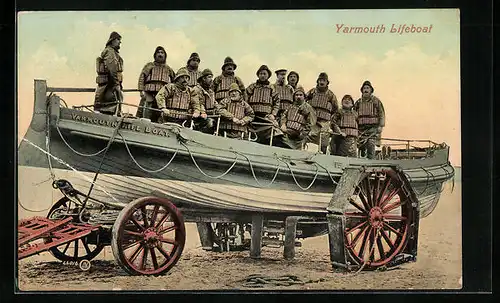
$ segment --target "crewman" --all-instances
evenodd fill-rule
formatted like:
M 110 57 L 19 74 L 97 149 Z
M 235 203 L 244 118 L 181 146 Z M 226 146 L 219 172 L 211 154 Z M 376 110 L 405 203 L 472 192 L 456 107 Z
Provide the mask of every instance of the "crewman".
M 380 145 L 380 139 L 383 128 L 385 125 L 385 111 L 382 103 L 379 98 L 373 95 L 374 90 L 371 82 L 367 80 L 362 83 L 361 90 L 362 96 L 355 102 L 354 109 L 358 112 L 359 118 L 358 124 L 359 124 L 360 139 L 359 146 L 361 157 L 366 157 L 369 159 L 375 159 L 375 150 L 376 146 Z
M 200 74 L 197 79 L 198 85 L 195 86 L 194 89 L 198 97 L 198 101 L 200 102 L 200 117 L 195 120 L 194 129 L 199 130 L 205 133 L 214 133 L 214 119 L 213 117 L 216 113 L 216 103 L 214 93 L 212 89 L 212 84 L 213 74 L 210 69 L 204 69 Z
M 336 155 L 340 156 L 353 157 L 357 156 L 358 123 L 358 115 L 354 108 L 354 101 L 351 95 L 346 94 L 342 99 L 342 108 L 334 121 L 332 121 L 332 129 L 334 133 L 331 142 L 331 151 Z
M 268 79 L 271 77 L 272 73 L 270 69 L 266 65 L 262 65 L 257 71 L 256 74 L 258 78 L 256 82 L 249 85 L 246 90 L 246 99 L 252 108 L 255 114 L 255 122 L 266 123 L 270 125 L 257 125 L 255 129 L 257 136 L 257 143 L 268 144 L 272 133 L 276 136 L 279 135 L 283 135 L 279 128 L 278 119 L 278 114 L 280 106 L 280 102 L 278 94 L 273 85 L 271 85 Z M 271 131 L 272 128 L 276 128 L 274 132 Z
M 160 115 L 160 111 L 151 110 L 148 108 L 157 109 L 158 108 L 155 98 L 159 90 L 166 84 L 172 82 L 175 77 L 175 73 L 171 67 L 166 64 L 167 54 L 165 50 L 162 46 L 157 46 L 153 55 L 154 61 L 146 64 L 143 68 L 139 76 L 138 84 L 138 88 L 141 98 L 138 110 L 136 116 L 150 119 L 153 122 L 158 122 Z
M 228 89 L 229 96 L 217 104 L 216 103 L 217 112 L 221 117 L 219 131 L 219 135 L 238 139 L 246 139 L 248 134 L 248 124 L 253 121 L 255 115 L 253 110 L 249 104 L 244 100 L 242 92 L 237 83 L 232 83 Z
M 222 70 L 222 74 L 214 78 L 213 83 L 213 88 L 215 95 L 215 99 L 218 103 L 229 95 L 229 88 L 232 83 L 237 83 L 239 88 L 244 94 L 245 90 L 245 87 L 242 80 L 237 76 L 235 75 L 235 71 L 237 66 L 231 57 L 227 57 L 224 59 L 224 63 L 221 68 Z
M 305 92 L 303 88 L 299 86 L 292 95 L 294 100 L 290 107 L 284 111 L 280 120 L 281 125 L 281 129 L 285 135 L 283 139 L 285 145 L 293 149 L 302 149 L 303 145 L 313 137 L 313 127 L 316 123 L 316 115 L 314 110 L 305 100 Z
M 335 94 L 328 88 L 329 82 L 327 73 L 321 72 L 318 77 L 317 82 L 317 86 L 309 91 L 306 96 L 307 102 L 315 109 L 317 120 L 315 127 L 320 129 L 314 132 L 320 135 L 313 138 L 314 142 L 319 143 L 319 139 L 321 138 L 321 144 L 320 146 L 322 153 L 326 154 L 327 149 L 329 142 L 330 135 L 332 132 L 331 127 L 331 122 L 335 117 L 338 112 L 338 102 Z
M 112 115 L 116 114 L 121 115 L 121 102 L 123 102 L 122 82 L 123 80 L 123 60 L 119 53 L 121 42 L 121 35 L 116 32 L 112 32 L 110 35 L 105 47 L 100 56 L 96 58 L 96 69 L 97 75 L 96 79 L 97 87 L 95 93 L 94 110 L 95 110 L 103 114 Z
M 194 52 L 190 56 L 187 62 L 186 69 L 188 73 L 190 76 L 190 81 L 188 82 L 188 86 L 190 87 L 194 87 L 198 84 L 197 80 L 202 72 L 199 69 L 200 58 L 198 53 Z
M 285 83 L 285 79 L 287 71 L 286 69 L 279 69 L 275 71 L 277 79 L 274 85 L 275 90 L 278 94 L 280 102 L 280 108 L 278 113 L 278 117 L 282 116 L 283 112 L 289 108 L 293 102 L 293 94 L 294 90 L 293 87 Z
M 300 86 L 298 83 L 299 81 L 299 74 L 295 71 L 290 71 L 290 72 L 287 77 L 288 86 L 289 84 L 294 90 Z
M 159 120 L 160 123 L 170 122 L 182 125 L 185 121 L 189 121 L 193 118 L 199 118 L 201 110 L 197 95 L 194 89 L 188 86 L 188 82 L 190 77 L 185 68 L 181 68 L 176 74 L 174 79 L 174 83 L 168 83 L 162 87 L 156 96 L 158 108 L 163 112 Z

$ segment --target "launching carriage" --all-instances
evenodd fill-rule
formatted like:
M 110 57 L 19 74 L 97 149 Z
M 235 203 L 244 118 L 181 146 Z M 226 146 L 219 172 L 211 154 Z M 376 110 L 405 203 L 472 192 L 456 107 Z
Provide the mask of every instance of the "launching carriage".
M 431 213 L 438 202 L 444 183 L 455 175 L 448 160 L 449 146 L 428 141 L 382 139 L 382 147 L 376 160 L 343 157 L 257 144 L 251 140 L 236 140 L 199 132 L 177 124 L 159 124 L 133 117 L 103 115 L 85 107 L 68 108 L 56 92 L 94 91 L 90 89 L 51 88 L 42 80 L 35 80 L 35 105 L 31 124 L 19 148 L 19 170 L 28 173 L 33 169 L 48 169 L 53 177 L 53 187 L 64 195 L 52 206 L 46 218 L 35 217 L 19 221 L 18 229 L 18 259 L 48 250 L 61 261 L 91 260 L 107 245 L 111 245 L 116 262 L 130 274 L 157 275 L 166 273 L 181 257 L 186 238 L 185 222 L 196 222 L 202 245 L 208 251 L 249 250 L 250 257 L 260 258 L 262 246 L 284 247 L 284 258 L 293 258 L 295 246 L 300 246 L 300 239 L 328 234 L 332 266 L 350 269 L 374 269 L 416 259 L 419 220 Z

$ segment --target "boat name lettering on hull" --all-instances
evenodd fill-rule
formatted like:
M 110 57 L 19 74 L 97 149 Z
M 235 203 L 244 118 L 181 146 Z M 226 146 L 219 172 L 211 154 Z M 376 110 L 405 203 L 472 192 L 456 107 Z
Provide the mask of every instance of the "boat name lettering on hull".
M 139 125 L 131 123 L 123 123 L 120 128 L 133 131 L 146 133 L 155 135 L 167 137 L 168 135 L 167 131 L 160 128 L 151 127 L 149 126 L 143 127 Z M 97 118 L 89 117 L 73 113 L 72 112 L 71 117 L 72 121 L 73 120 L 101 126 L 111 127 L 114 128 L 119 124 L 115 121 L 111 121 Z

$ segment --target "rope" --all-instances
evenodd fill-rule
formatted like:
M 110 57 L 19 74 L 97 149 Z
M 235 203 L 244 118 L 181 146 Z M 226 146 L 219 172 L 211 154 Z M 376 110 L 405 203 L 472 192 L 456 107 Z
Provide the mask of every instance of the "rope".
M 329 170 L 319 163 L 315 161 L 314 164 L 315 164 L 324 169 L 328 174 L 331 180 L 334 185 L 338 185 L 338 182 L 335 181 Z
M 93 183 L 92 180 L 79 171 L 74 168 L 62 160 L 51 154 L 25 138 L 21 139 L 26 142 L 42 152 L 43 153 L 52 158 L 61 164 L 65 166 L 82 176 L 82 178 L 89 182 L 89 183 Z M 100 188 L 103 192 L 117 202 L 120 203 L 114 196 L 109 193 L 101 186 L 96 184 L 96 186 Z
M 69 144 L 65 139 L 62 134 L 57 124 L 56 127 L 56 128 L 62 140 L 70 150 L 79 155 L 85 157 L 91 157 L 96 156 L 100 154 L 105 151 L 107 147 L 105 147 L 101 150 L 95 153 L 89 154 L 85 154 L 77 151 L 69 145 Z
M 217 179 L 221 178 L 228 174 L 236 164 L 237 162 L 238 155 L 235 151 L 236 156 L 233 163 L 226 172 L 218 176 L 212 176 L 207 174 L 200 168 L 191 152 L 189 148 L 184 142 L 180 141 L 179 141 L 181 145 L 182 145 L 185 147 L 189 154 L 193 162 L 199 171 L 205 176 L 210 178 Z
M 354 276 L 360 273 L 365 267 L 365 266 L 370 264 L 371 263 L 368 259 L 367 261 L 366 255 L 361 266 L 352 276 Z M 368 258 L 373 254 L 375 247 L 375 241 L 374 239 L 372 246 L 372 247 L 369 254 L 368 253 Z M 375 238 L 378 236 L 379 236 L 380 231 L 377 228 L 377 235 L 376 233 Z
M 149 173 L 156 173 L 162 171 L 171 164 L 171 163 L 177 154 L 177 153 L 179 149 L 178 147 L 175 152 L 167 164 L 159 169 L 155 170 L 149 170 L 145 168 L 138 163 L 135 158 L 132 154 L 128 146 L 127 142 L 124 137 L 120 134 L 119 134 L 124 143 L 124 144 L 129 155 L 135 164 L 141 169 Z
M 241 281 L 245 281 L 242 286 L 250 288 L 262 288 L 267 285 L 270 286 L 284 286 L 299 285 L 303 285 L 307 283 L 315 283 L 322 282 L 326 280 L 325 278 L 314 279 L 310 279 L 306 281 L 302 280 L 298 277 L 293 275 L 284 275 L 276 277 L 267 276 L 260 274 L 252 274 L 245 279 Z
M 285 163 L 289 169 L 293 178 L 293 179 L 298 187 L 305 191 L 306 191 L 310 188 L 311 188 L 317 178 L 317 177 L 319 173 L 319 169 L 317 165 L 315 165 L 316 169 L 316 172 L 314 177 L 312 181 L 309 185 L 309 186 L 305 188 L 300 185 L 297 180 L 293 172 L 293 171 L 288 162 L 282 160 L 278 158 L 278 160 L 279 160 Z
M 250 169 L 252 173 L 254 179 L 260 187 L 267 188 L 271 186 L 274 182 L 277 176 L 280 169 L 280 164 L 279 160 L 278 163 L 276 171 L 271 181 L 266 185 L 262 185 L 257 178 L 254 171 L 253 166 L 250 159 L 245 155 L 241 153 L 237 153 L 245 158 L 246 158 L 247 162 L 249 163 Z

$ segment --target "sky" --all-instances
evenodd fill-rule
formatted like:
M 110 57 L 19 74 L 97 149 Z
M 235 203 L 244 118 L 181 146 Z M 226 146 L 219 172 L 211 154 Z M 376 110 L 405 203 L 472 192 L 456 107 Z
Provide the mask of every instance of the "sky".
M 300 82 L 307 90 L 314 87 L 319 72 L 326 72 L 329 76 L 331 89 L 339 100 L 346 94 L 360 97 L 360 86 L 364 80 L 370 80 L 375 89 L 374 94 L 383 102 L 386 113 L 386 125 L 382 136 L 388 138 L 429 139 L 439 143 L 444 141 L 451 147 L 450 158 L 453 165 L 461 166 L 460 105 L 460 46 L 459 9 L 423 9 L 419 10 L 343 10 L 251 11 L 164 11 L 22 12 L 18 14 L 17 32 L 18 130 L 19 141 L 27 130 L 33 111 L 33 79 L 44 79 L 52 87 L 95 87 L 95 59 L 101 52 L 111 32 L 116 30 L 123 36 L 120 53 L 124 60 L 124 88 L 137 88 L 137 80 L 142 67 L 153 58 L 154 49 L 161 44 L 167 51 L 167 62 L 175 71 L 184 66 L 191 53 L 196 52 L 201 56 L 200 69 L 210 68 L 215 75 L 219 75 L 225 57 L 230 55 L 238 66 L 236 72 L 246 86 L 255 81 L 257 69 L 264 63 L 272 70 L 281 68 L 298 71 Z M 93 104 L 94 93 L 58 93 L 70 105 Z M 342 33 L 337 30 L 342 23 L 344 27 L 385 25 L 385 33 Z M 430 33 L 389 33 L 393 23 L 397 28 L 401 25 L 427 27 L 432 26 Z M 139 93 L 126 93 L 125 102 L 139 104 Z M 277 80 L 274 74 L 269 81 Z M 129 107 L 131 114 L 136 110 Z

